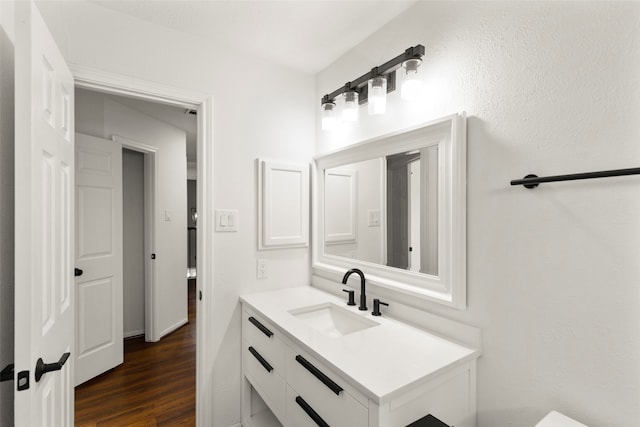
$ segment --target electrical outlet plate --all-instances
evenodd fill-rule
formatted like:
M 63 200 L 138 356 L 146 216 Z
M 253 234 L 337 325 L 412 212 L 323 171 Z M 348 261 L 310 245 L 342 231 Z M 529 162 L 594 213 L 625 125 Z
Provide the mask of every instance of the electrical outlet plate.
M 268 261 L 265 259 L 258 259 L 257 262 L 257 278 L 260 279 L 264 279 L 268 277 Z

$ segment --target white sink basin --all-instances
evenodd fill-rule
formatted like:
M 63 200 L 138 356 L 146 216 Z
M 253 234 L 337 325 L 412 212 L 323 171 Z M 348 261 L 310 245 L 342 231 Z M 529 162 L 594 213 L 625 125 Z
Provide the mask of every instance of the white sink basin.
M 324 303 L 319 305 L 307 306 L 291 310 L 288 312 L 319 332 L 331 338 L 338 338 L 368 328 L 379 325 L 380 324 L 371 319 L 355 314 L 344 308 L 332 303 Z

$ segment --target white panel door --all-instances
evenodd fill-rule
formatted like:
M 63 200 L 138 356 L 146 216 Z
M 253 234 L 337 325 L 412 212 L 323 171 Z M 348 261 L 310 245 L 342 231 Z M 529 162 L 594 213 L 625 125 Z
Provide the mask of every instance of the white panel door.
M 122 147 L 120 143 L 77 133 L 75 143 L 75 176 L 76 200 L 75 218 L 76 256 L 75 267 L 81 270 L 82 274 L 76 277 L 76 353 L 75 386 L 82 383 L 122 363 L 123 359 L 123 288 L 122 171 Z
M 17 390 L 15 394 L 15 426 L 73 426 L 73 368 L 74 336 L 73 246 L 74 110 L 74 84 L 73 77 L 55 44 L 34 4 L 30 1 L 16 1 L 15 6 L 16 11 L 15 64 L 15 110 L 16 118 L 15 137 L 15 269 L 16 275 L 15 298 L 15 365 Z

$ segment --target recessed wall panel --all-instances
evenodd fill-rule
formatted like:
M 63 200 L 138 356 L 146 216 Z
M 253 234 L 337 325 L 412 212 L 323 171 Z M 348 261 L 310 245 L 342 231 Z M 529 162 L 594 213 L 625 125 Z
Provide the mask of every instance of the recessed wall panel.
M 276 207 L 279 214 L 273 213 L 270 215 L 272 235 L 285 238 L 290 237 L 298 237 L 303 234 L 303 230 L 301 222 L 302 218 L 301 212 L 303 204 L 307 202 L 302 200 L 302 185 L 301 172 L 292 170 L 279 170 L 273 169 L 271 172 L 272 188 L 279 190 L 271 192 L 271 206 Z
M 59 94 L 60 110 L 60 128 L 63 136 L 66 142 L 71 142 L 71 98 L 68 90 L 64 85 L 60 84 Z
M 44 118 L 46 122 L 53 126 L 54 124 L 54 104 L 53 100 L 54 94 L 54 74 L 53 67 L 44 55 L 42 58 L 42 106 Z
M 100 349 L 105 346 L 110 345 L 114 342 L 114 316 L 112 310 L 113 304 L 114 286 L 112 277 L 108 277 L 97 280 L 81 283 L 78 286 L 77 298 L 78 302 L 77 324 L 78 328 L 77 351 L 80 358 Z
M 112 171 L 111 156 L 109 152 L 93 151 L 82 150 L 77 152 L 77 169 L 76 173 L 81 173 L 91 175 L 95 175 L 110 176 Z
M 60 197 L 59 230 L 62 236 L 70 236 L 71 232 L 71 214 L 72 210 L 71 201 L 71 173 L 70 166 L 62 161 L 60 169 Z M 71 268 L 72 268 L 71 259 L 71 242 L 69 238 L 62 238 L 58 240 L 60 245 L 59 252 L 60 259 L 59 284 L 60 311 L 63 312 L 67 310 L 70 304 Z
M 40 210 L 37 214 L 41 215 L 41 236 L 42 275 L 40 279 L 40 296 L 42 299 L 42 322 L 43 336 L 47 332 L 54 322 L 55 284 L 56 279 L 55 260 L 56 248 L 54 247 L 55 237 L 55 184 L 55 160 L 53 156 L 45 151 L 42 155 L 41 173 L 42 183 L 42 196 Z
M 112 221 L 104 221 L 105 217 L 105 213 L 112 213 L 113 205 L 113 192 L 111 188 L 106 188 L 83 186 L 78 186 L 76 204 L 77 208 L 78 226 L 76 230 L 78 245 L 78 259 L 81 260 L 112 255 L 113 249 L 113 226 Z

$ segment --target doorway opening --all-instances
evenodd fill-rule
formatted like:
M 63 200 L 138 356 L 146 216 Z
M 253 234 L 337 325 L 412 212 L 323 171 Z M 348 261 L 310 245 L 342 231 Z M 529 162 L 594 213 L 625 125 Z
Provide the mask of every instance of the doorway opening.
M 212 210 L 212 187 L 206 183 L 212 181 L 212 141 L 213 137 L 212 122 L 212 98 L 207 95 L 172 88 L 88 69 L 73 69 L 76 80 L 76 88 L 87 89 L 113 95 L 123 95 L 131 99 L 156 102 L 187 109 L 197 111 L 197 141 L 195 150 L 198 152 L 197 161 L 193 163 L 193 176 L 197 178 L 197 212 L 199 216 L 197 221 L 198 233 L 205 237 L 198 239 L 196 246 L 198 255 L 197 264 L 198 282 L 193 284 L 190 300 L 195 302 L 189 305 L 189 313 L 197 313 L 198 321 L 194 333 L 195 337 L 196 369 L 199 373 L 196 377 L 196 410 L 195 417 L 198 425 L 207 425 L 211 419 L 211 409 L 202 404 L 203 397 L 209 393 L 210 383 L 207 379 L 208 369 L 211 365 L 211 356 L 206 351 L 210 327 L 208 321 L 210 317 L 208 309 L 210 302 L 205 296 L 211 295 L 211 259 L 206 255 L 212 252 L 212 236 L 206 232 L 214 226 L 210 214 Z M 158 222 L 164 213 L 160 210 Z

